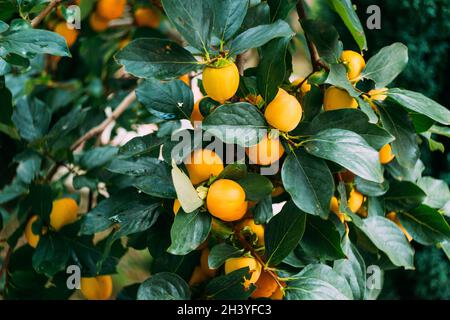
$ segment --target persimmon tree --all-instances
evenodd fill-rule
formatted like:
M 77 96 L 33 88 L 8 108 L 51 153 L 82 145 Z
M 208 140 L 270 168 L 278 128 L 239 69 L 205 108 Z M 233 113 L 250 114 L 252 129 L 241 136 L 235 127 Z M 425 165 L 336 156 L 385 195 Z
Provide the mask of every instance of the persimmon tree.
M 374 299 L 381 290 L 383 271 L 395 268 L 414 269 L 414 244 L 434 245 L 449 253 L 450 192 L 445 182 L 422 175 L 425 168 L 420 159 L 420 145 L 440 151 L 445 147 L 433 138 L 437 135 L 449 136 L 450 111 L 422 94 L 389 86 L 408 64 L 408 47 L 396 42 L 375 53 L 370 51 L 362 25 L 350 0 L 315 0 L 327 2 L 352 34 L 355 43 L 342 43 L 334 26 L 309 14 L 309 7 L 301 0 L 235 0 L 89 1 L 0 1 L 0 133 L 3 162 L 0 193 L 1 259 L 0 287 L 5 298 L 69 298 L 77 288 L 68 285 L 71 270 L 80 270 L 80 290 L 86 299 L 111 299 L 114 285 L 111 277 L 130 248 L 149 251 L 152 258 L 149 279 L 126 287 L 116 295 L 118 299 Z M 293 78 L 293 55 L 305 51 L 312 71 L 306 78 Z M 145 124 L 156 124 L 157 130 L 122 143 L 116 141 L 121 130 L 132 131 Z M 246 61 L 249 55 L 258 57 L 256 65 L 249 67 Z M 81 29 L 71 28 L 68 23 L 81 19 Z M 193 90 L 201 90 L 203 98 L 195 102 Z M 346 49 L 357 45 L 358 52 Z

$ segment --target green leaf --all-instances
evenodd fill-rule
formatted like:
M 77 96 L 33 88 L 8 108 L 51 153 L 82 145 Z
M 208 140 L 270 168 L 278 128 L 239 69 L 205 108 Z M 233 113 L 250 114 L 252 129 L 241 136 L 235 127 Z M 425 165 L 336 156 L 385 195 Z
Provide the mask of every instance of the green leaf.
M 224 264 L 226 260 L 230 258 L 234 258 L 242 256 L 244 250 L 236 248 L 230 245 L 225 243 L 221 243 L 213 247 L 212 248 L 208 256 L 208 265 L 210 269 L 218 269 Z
M 300 243 L 301 247 L 307 255 L 321 261 L 341 259 L 345 257 L 341 244 L 341 236 L 333 223 L 329 220 L 324 220 L 318 217 L 307 216 L 305 232 Z
M 160 255 L 156 256 L 151 256 L 155 258 L 151 265 L 150 273 L 154 274 L 162 272 L 171 272 L 175 273 L 181 277 L 186 281 L 189 281 L 196 266 L 198 265 L 199 261 L 200 252 L 194 251 L 186 255 L 173 255 L 166 252 Z
M 324 160 L 315 158 L 302 150 L 298 150 L 289 154 L 283 165 L 281 173 L 284 188 L 292 197 L 292 199 L 298 208 L 308 213 L 321 216 L 325 218 L 329 215 L 330 201 L 334 191 L 334 181 L 330 171 Z
M 376 197 L 384 195 L 388 190 L 389 188 L 389 181 L 384 179 L 383 183 L 377 183 L 365 180 L 358 176 L 356 176 L 355 179 L 355 185 L 358 191 L 367 196 L 371 196 Z
M 80 230 L 81 234 L 89 235 L 103 231 L 115 225 L 117 226 L 116 236 L 118 237 L 135 233 L 147 230 L 155 223 L 158 218 L 160 213 L 159 209 L 160 203 L 155 199 L 143 194 L 140 194 L 132 189 L 126 189 L 120 191 L 109 198 L 101 202 L 93 209 L 84 216 Z
M 334 11 L 340 16 L 347 28 L 350 32 L 361 50 L 367 50 L 367 42 L 364 31 L 363 27 L 358 17 L 352 4 L 351 0 L 327 0 L 329 4 Z
M 267 177 L 254 173 L 248 173 L 246 177 L 238 180 L 238 182 L 244 190 L 246 195 L 246 200 L 251 201 L 259 201 L 265 198 L 270 195 L 273 189 L 272 183 Z
M 391 83 L 404 69 L 408 63 L 408 48 L 401 43 L 395 43 L 391 45 L 383 48 L 367 62 L 366 68 L 364 70 L 361 75 L 362 78 L 370 79 L 374 81 L 376 85 L 376 88 L 382 88 Z
M 379 183 L 383 182 L 384 178 L 381 166 L 379 162 L 379 157 L 378 152 L 368 145 L 366 141 L 359 135 L 351 131 L 339 129 L 327 129 L 305 140 L 304 146 L 307 152 L 315 156 L 335 162 L 359 176 L 367 180 Z
M 67 243 L 57 236 L 56 234 L 51 233 L 45 236 L 41 236 L 37 247 L 33 255 L 32 262 L 33 267 L 37 273 L 44 274 L 49 277 L 51 277 L 60 271 L 64 270 L 68 261 L 70 255 L 70 251 Z
M 176 192 L 172 180 L 170 168 L 166 163 L 155 158 L 146 157 L 142 157 L 135 160 L 129 159 L 116 159 L 111 162 L 107 169 L 108 171 L 133 177 L 135 177 L 134 186 L 143 192 L 150 195 L 158 197 L 173 199 L 176 197 Z
M 293 35 L 293 32 L 289 25 L 284 20 L 278 20 L 271 24 L 261 25 L 249 29 L 245 31 L 237 36 L 231 41 L 229 45 L 230 49 L 230 54 L 235 55 L 242 53 L 247 50 L 253 48 L 257 48 L 262 46 L 267 43 L 271 40 L 280 37 L 289 37 Z
M 40 170 L 42 160 L 39 154 L 29 151 L 25 151 L 25 152 L 16 156 L 14 160 L 19 163 L 16 169 L 16 178 L 26 184 L 30 184 L 38 175 Z
M 89 170 L 100 167 L 104 166 L 113 160 L 116 156 L 118 152 L 118 148 L 111 146 L 105 146 L 93 148 L 84 153 L 80 158 L 79 163 L 82 168 Z
M 8 52 L 17 54 L 23 57 L 29 57 L 33 54 L 48 54 L 58 56 L 65 56 L 70 57 L 71 55 L 64 38 L 56 33 L 50 31 L 39 29 L 31 29 L 23 29 L 3 35 L 0 39 L 0 47 L 2 47 Z
M 161 1 L 164 8 L 164 11 L 169 19 L 186 41 L 192 46 L 200 51 L 207 52 L 210 46 L 211 35 L 216 19 L 218 19 L 218 26 L 226 27 L 222 24 L 226 21 L 222 20 L 223 19 L 228 20 L 228 16 L 219 17 L 221 16 L 213 10 L 215 4 L 208 1 L 186 0 L 164 0 Z M 240 15 L 240 12 L 235 14 Z
M 330 64 L 330 71 L 325 83 L 338 87 L 347 91 L 349 95 L 355 98 L 358 98 L 360 94 L 354 87 L 348 79 L 346 67 L 342 64 Z
M 256 224 L 265 224 L 269 222 L 273 217 L 272 197 L 273 196 L 269 195 L 257 203 L 254 209 L 253 213 L 253 217 Z
M 315 44 L 319 54 L 321 58 L 326 62 L 332 64 L 337 62 L 340 58 L 342 51 L 341 47 L 339 43 L 339 35 L 335 28 L 332 25 L 322 21 L 309 19 L 301 20 L 302 27 L 309 40 Z
M 206 287 L 206 295 L 208 299 L 223 300 L 244 300 L 248 299 L 254 290 L 254 284 L 249 289 L 245 289 L 243 285 L 244 281 L 244 276 L 246 279 L 250 279 L 249 268 L 247 267 L 240 269 L 236 270 L 228 274 L 221 276 L 219 276 L 211 280 Z
M 74 108 L 64 116 L 59 119 L 53 126 L 48 134 L 48 137 L 57 140 L 62 138 L 66 136 L 70 132 L 78 127 L 85 119 L 87 115 L 87 111 L 81 109 L 81 105 Z
M 137 297 L 138 300 L 186 300 L 190 299 L 190 290 L 188 285 L 181 277 L 176 274 L 167 272 L 162 272 L 152 276 L 141 284 L 138 290 Z
M 148 155 L 155 151 L 155 150 L 159 151 L 160 147 L 167 139 L 167 137 L 159 137 L 155 134 L 149 134 L 144 136 L 134 138 L 128 142 L 119 149 L 119 156 L 123 158 L 127 158 L 138 157 Z
M 393 222 L 383 217 L 377 216 L 370 216 L 365 219 L 353 219 L 355 224 L 371 241 L 377 248 L 385 253 L 393 264 L 397 266 L 402 266 L 406 269 L 414 269 L 414 250 L 410 245 L 405 236 L 398 226 Z
M 297 1 L 293 0 L 268 0 L 267 2 L 270 8 L 270 16 L 272 21 L 274 21 L 278 19 L 286 19 L 291 11 L 295 6 Z
M 448 240 L 445 241 L 441 243 L 440 244 L 442 248 L 442 249 L 446 255 L 449 260 L 450 260 L 450 241 Z
M 441 213 L 435 209 L 432 208 L 425 205 L 421 205 L 407 212 L 402 212 L 398 214 L 399 219 L 403 226 L 413 238 L 416 241 L 424 245 L 432 245 L 446 240 L 450 238 L 450 228 L 447 222 Z
M 0 192 L 0 204 L 3 204 L 8 202 L 20 196 L 26 192 L 28 191 L 27 187 L 20 179 L 16 178 L 9 185 L 5 185 Z
M 361 111 L 357 109 L 342 109 L 338 110 L 334 110 L 321 113 L 302 129 L 301 132 L 308 135 L 315 134 L 323 130 L 332 128 L 352 131 L 358 134 L 367 141 L 370 146 L 377 150 L 381 149 L 385 145 L 393 141 L 394 137 L 384 129 L 375 124 L 369 123 L 368 117 Z
M 296 247 L 303 235 L 305 228 L 306 214 L 296 207 L 293 202 L 287 202 L 284 206 L 281 212 L 276 215 L 270 220 L 265 229 L 265 243 L 267 260 L 267 264 L 271 266 L 275 266 L 282 262 L 285 257 Z
M 289 43 L 290 43 L 291 37 L 281 37 L 272 40 L 263 47 L 261 49 L 261 57 L 257 73 L 258 88 L 261 93 L 264 100 L 267 104 L 273 100 L 277 94 L 280 86 L 285 80 L 287 75 L 286 64 L 286 56 Z
M 289 281 L 285 290 L 287 300 L 349 300 L 353 299 L 352 290 L 345 278 L 340 275 L 329 266 L 321 264 L 311 264 L 304 268 L 301 272 L 294 276 L 295 280 Z
M 426 196 L 425 192 L 415 184 L 411 182 L 407 181 L 392 181 L 388 192 L 384 196 L 385 203 L 388 210 L 408 210 L 414 208 L 422 203 Z
M 37 99 L 21 98 L 17 102 L 13 112 L 12 119 L 22 138 L 30 142 L 40 139 L 47 133 L 51 119 L 51 113 L 47 106 L 41 101 Z
M 48 218 L 52 210 L 53 204 L 53 199 L 52 190 L 49 185 L 35 184 L 36 185 L 31 185 L 29 194 L 28 195 L 28 200 L 32 210 L 33 214 L 39 215 L 41 218 L 45 218 L 47 222 L 49 222 Z
M 189 72 L 197 69 L 198 65 L 195 59 L 190 52 L 186 50 L 174 42 L 167 40 L 155 38 L 140 38 L 133 41 L 123 49 L 117 53 L 115 57 L 119 64 L 123 65 L 128 73 L 141 78 L 154 78 L 163 80 L 177 78 Z
M 400 165 L 409 168 L 413 168 L 417 162 L 420 153 L 414 128 L 406 112 L 399 107 L 394 105 L 382 106 L 378 105 L 378 109 L 380 113 L 383 126 L 388 132 L 392 134 L 395 138 L 391 145 L 392 151 Z
M 242 24 L 247 12 L 248 4 L 248 0 L 226 0 L 220 1 L 209 2 L 212 7 L 212 12 L 214 19 L 212 33 L 212 35 L 217 37 L 220 40 L 225 42 L 228 40 L 238 31 Z M 194 11 L 197 16 L 198 14 L 198 9 Z M 198 4 L 195 6 L 198 7 Z M 183 1 L 185 3 L 187 2 Z
M 419 113 L 424 115 L 434 120 L 439 123 L 446 125 L 450 125 L 450 111 L 443 106 L 436 102 L 419 93 L 403 89 L 394 88 L 388 90 L 387 94 L 389 99 L 391 99 L 405 108 L 411 111 Z
M 259 4 L 252 6 L 248 8 L 247 13 L 238 32 L 240 33 L 248 29 L 255 27 L 259 25 L 269 24 L 271 22 L 270 15 L 270 9 L 268 4 L 264 2 L 259 3 Z
M 247 175 L 247 166 L 244 164 L 238 163 L 234 163 L 226 166 L 222 172 L 221 172 L 217 178 L 217 180 L 224 179 L 236 180 L 243 179 L 248 176 Z
M 433 208 L 440 209 L 444 207 L 446 203 L 450 200 L 450 192 L 448 184 L 444 180 L 435 179 L 431 177 L 422 177 L 417 181 L 417 185 L 426 193 L 426 197 L 422 203 L 429 206 Z
M 177 167 L 174 162 L 172 165 L 172 178 L 173 182 L 177 195 L 177 197 L 184 212 L 189 213 L 194 211 L 203 205 L 203 200 L 199 198 L 198 194 L 192 183 L 187 175 Z
M 323 93 L 320 88 L 316 86 L 312 86 L 310 91 L 304 96 L 301 102 L 303 109 L 304 114 L 301 123 L 305 123 L 307 121 L 311 121 L 321 112 L 323 103 Z M 297 131 L 295 128 L 293 134 Z
M 421 177 L 423 172 L 426 169 L 423 163 L 419 158 L 418 160 L 412 169 L 407 168 L 400 165 L 395 158 L 392 162 L 387 165 L 388 173 L 397 180 L 403 180 L 408 181 L 415 182 Z
M 2 21 L 0 21 L 0 33 L 2 33 L 8 30 L 9 29 L 9 25 L 6 23 Z
M 215 136 L 226 143 L 233 144 L 237 144 L 244 147 L 255 145 L 261 140 L 267 128 L 264 116 L 261 113 L 256 107 L 248 103 L 233 103 L 220 106 L 207 117 L 203 122 L 202 127 L 206 132 Z
M 211 216 L 204 212 L 198 210 L 190 213 L 184 212 L 181 207 L 176 216 L 170 232 L 172 244 L 167 250 L 169 253 L 177 255 L 184 255 L 198 248 L 207 238 L 211 229 Z
M 346 279 L 352 290 L 352 293 L 355 300 L 364 300 L 365 296 L 366 286 L 366 266 L 364 260 L 361 255 L 358 251 L 356 247 L 351 243 L 348 237 L 345 237 L 342 245 L 346 258 L 339 260 L 334 261 L 333 269 L 340 275 Z
M 162 119 L 190 119 L 194 104 L 194 100 L 192 90 L 180 80 L 174 80 L 167 82 L 162 82 L 155 79 L 148 79 L 140 84 L 136 91 L 137 99 L 149 112 Z

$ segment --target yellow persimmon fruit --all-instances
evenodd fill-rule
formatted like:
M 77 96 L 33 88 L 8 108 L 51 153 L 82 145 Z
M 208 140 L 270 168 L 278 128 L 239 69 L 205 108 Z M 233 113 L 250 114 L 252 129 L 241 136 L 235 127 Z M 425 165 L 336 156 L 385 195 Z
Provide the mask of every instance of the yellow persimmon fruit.
M 256 288 L 255 290 L 251 295 L 252 298 L 269 298 L 274 294 L 278 287 L 278 285 L 274 278 L 267 272 L 263 271 L 255 284 Z
M 216 271 L 215 269 L 211 269 L 209 268 L 208 259 L 210 251 L 208 247 L 206 247 L 202 249 L 202 251 L 200 259 L 200 266 L 204 274 L 205 274 L 209 277 L 214 277 L 216 273 Z
M 245 214 L 247 210 L 248 204 L 246 200 L 246 195 L 244 190 L 237 182 L 226 179 L 221 179 L 214 182 L 210 187 L 208 192 L 206 201 L 208 210 L 212 215 L 224 221 L 233 221 L 240 220 Z
M 59 22 L 55 27 L 54 31 L 58 34 L 65 38 L 68 47 L 71 47 L 76 42 L 78 35 L 78 31 L 75 29 L 69 29 L 66 22 Z
M 199 122 L 203 121 L 204 118 L 200 111 L 200 102 L 203 100 L 201 99 L 194 104 L 193 110 L 191 114 L 191 121 L 194 125 L 195 122 Z
M 270 298 L 272 300 L 282 300 L 284 296 L 284 292 L 282 290 L 278 285 L 275 291 Z M 283 282 L 281 282 L 282 286 L 284 287 L 287 285 Z
M 179 80 L 183 81 L 186 85 L 190 87 L 191 86 L 189 74 L 186 74 L 178 78 Z
M 109 20 L 102 17 L 95 12 L 94 12 L 90 15 L 89 20 L 89 24 L 92 30 L 96 31 L 97 32 L 101 32 L 107 29 L 109 25 Z
M 52 210 L 50 214 L 50 225 L 57 231 L 63 227 L 76 221 L 78 217 L 78 210 L 79 210 L 77 202 L 71 198 L 64 198 L 53 201 Z
M 347 73 L 349 80 L 353 82 L 359 80 L 359 77 L 361 73 L 364 69 L 366 65 L 364 58 L 358 53 L 354 51 L 348 50 L 346 50 L 342 52 L 341 59 L 346 65 L 347 69 Z
M 200 266 L 196 266 L 194 269 L 194 270 L 189 281 L 189 285 L 192 286 L 199 284 L 209 279 L 208 275 L 204 273 L 201 267 Z
M 38 215 L 33 215 L 28 221 L 25 228 L 25 237 L 28 243 L 31 247 L 36 248 L 38 244 L 40 239 L 40 235 L 38 234 L 33 233 L 32 227 L 33 223 L 39 219 Z
M 123 16 L 125 9 L 125 8 L 127 1 L 125 0 L 99 0 L 97 4 L 97 8 L 96 10 L 99 15 L 105 19 L 110 20 L 117 19 Z
M 251 163 L 261 165 L 269 165 L 277 161 L 282 157 L 284 153 L 284 149 L 279 139 L 278 138 L 270 139 L 267 134 L 259 143 L 246 149 L 246 153 L 249 158 Z
M 203 87 L 208 96 L 214 100 L 222 103 L 234 96 L 238 89 L 240 80 L 238 67 L 232 62 L 221 68 L 209 66 L 204 69 L 202 79 Z
M 225 265 L 225 274 L 228 274 L 236 270 L 243 268 L 248 267 L 250 271 L 250 278 L 248 279 L 244 277 L 244 287 L 249 288 L 251 284 L 255 284 L 258 280 L 261 274 L 262 269 L 261 265 L 255 258 L 251 257 L 240 257 L 238 258 L 231 258 L 226 260 Z
M 363 194 L 362 194 L 355 189 L 352 189 L 348 198 L 348 206 L 350 210 L 354 213 L 356 213 L 361 207 L 364 201 L 364 197 Z
M 323 106 L 325 111 L 337 110 L 340 109 L 353 108 L 353 109 L 358 107 L 358 104 L 356 100 L 348 94 L 348 92 L 342 89 L 332 86 L 325 91 L 324 100 Z
M 258 240 L 258 242 L 257 242 L 259 246 L 263 246 L 264 244 L 264 227 L 263 225 L 259 225 L 255 223 L 254 219 L 245 219 L 238 223 L 237 228 L 238 230 L 242 230 L 247 227 L 248 228 L 257 236 Z
M 337 197 L 333 196 L 331 200 L 330 206 L 330 210 L 334 213 L 336 214 L 339 219 L 341 223 L 344 223 L 345 219 L 345 217 L 343 213 L 339 211 L 339 203 Z
M 191 182 L 195 185 L 207 180 L 212 176 L 217 176 L 221 173 L 224 168 L 222 159 L 213 151 L 208 149 L 197 149 L 191 153 L 191 154 L 188 158 L 189 161 L 185 161 L 185 163 Z
M 379 160 L 381 164 L 387 164 L 391 162 L 395 157 L 396 156 L 392 153 L 392 149 L 390 145 L 391 144 L 387 144 L 381 148 L 379 152 Z
M 395 223 L 402 231 L 406 237 L 409 242 L 411 242 L 413 238 L 412 237 L 403 226 L 397 216 L 396 212 L 391 212 L 387 214 L 386 217 L 387 218 Z
M 280 88 L 277 95 L 267 107 L 265 111 L 265 117 L 268 123 L 273 127 L 283 132 L 289 132 L 296 128 L 300 122 L 302 117 L 303 111 L 302 106 L 295 97 L 289 94 L 284 90 Z
M 300 90 L 303 96 L 311 90 L 311 85 L 307 82 L 309 81 L 303 81 L 306 79 L 302 77 L 297 79 L 292 83 L 292 85 L 297 87 L 298 86 L 302 83 Z
M 138 8 L 134 13 L 134 16 L 136 24 L 141 27 L 145 27 L 156 28 L 160 25 L 160 18 L 159 14 L 150 8 L 144 7 L 140 7 L 142 8 Z
M 113 290 L 113 286 L 112 277 L 109 275 L 101 275 L 103 276 L 89 277 L 81 277 L 81 291 L 84 297 L 89 300 L 108 300 L 112 295 Z
M 387 92 L 388 88 L 382 88 L 380 89 L 374 89 L 369 91 L 368 94 L 372 100 L 383 101 L 387 98 Z
M 174 215 L 177 215 L 178 212 L 181 207 L 181 205 L 178 199 L 175 199 L 173 205 L 173 211 Z

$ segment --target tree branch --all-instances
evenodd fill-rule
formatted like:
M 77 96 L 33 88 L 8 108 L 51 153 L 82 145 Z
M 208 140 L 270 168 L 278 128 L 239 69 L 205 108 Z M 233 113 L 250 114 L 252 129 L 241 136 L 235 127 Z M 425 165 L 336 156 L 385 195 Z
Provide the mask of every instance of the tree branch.
M 106 128 L 109 124 L 118 119 L 136 99 L 136 95 L 134 90 L 128 94 L 114 111 L 111 115 L 100 124 L 90 130 L 76 141 L 76 142 L 72 144 L 71 149 L 73 151 L 75 150 L 86 141 L 102 133 Z
M 37 15 L 31 22 L 31 26 L 34 28 L 38 26 L 42 21 L 57 5 L 61 3 L 62 0 L 51 0 L 51 1 L 44 10 Z
M 305 32 L 305 36 L 310 54 L 311 58 L 311 62 L 313 67 L 313 71 L 317 71 L 323 68 L 327 70 L 329 70 L 329 68 L 321 59 L 316 46 L 315 45 L 309 38 Z M 300 22 L 305 19 L 307 19 L 307 17 L 305 9 L 303 2 L 303 0 L 297 0 L 297 2 L 296 7 Z
M 2 266 L 0 270 L 0 281 L 2 278 L 3 274 L 5 274 L 5 279 L 4 288 L 4 292 L 7 288 L 8 284 L 8 267 L 11 255 L 13 250 L 11 246 L 9 246 L 4 259 L 3 262 Z

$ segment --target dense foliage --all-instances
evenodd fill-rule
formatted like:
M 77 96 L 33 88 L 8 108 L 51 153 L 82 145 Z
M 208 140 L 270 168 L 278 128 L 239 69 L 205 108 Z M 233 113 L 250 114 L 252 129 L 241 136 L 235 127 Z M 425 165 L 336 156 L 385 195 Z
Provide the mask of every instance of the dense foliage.
M 445 107 L 418 92 L 389 86 L 408 64 L 408 47 L 396 41 L 382 48 L 366 62 L 359 53 L 371 47 L 350 0 L 324 0 L 340 18 L 352 37 L 343 43 L 335 27 L 324 19 L 308 19 L 303 1 L 191 0 L 135 1 L 115 0 L 75 1 L 80 7 L 67 7 L 72 2 L 36 1 L 0 1 L 0 71 L 2 174 L 0 223 L 4 256 L 1 270 L 3 294 L 6 298 L 69 298 L 75 289 L 67 286 L 67 266 L 78 266 L 81 271 L 81 291 L 87 299 L 109 299 L 113 291 L 111 276 L 129 249 L 149 250 L 152 260 L 149 279 L 125 288 L 116 296 L 120 299 L 375 299 L 382 287 L 368 285 L 370 276 L 382 278 L 382 270 L 422 268 L 427 262 L 415 258 L 412 242 L 439 248 L 449 255 L 450 190 L 445 182 L 422 174 L 425 168 L 420 158 L 420 147 L 439 151 L 445 147 L 435 140 L 435 135 L 449 135 L 450 113 Z M 292 57 L 298 49 L 298 36 L 309 49 L 313 71 L 306 79 L 292 79 Z M 120 144 L 120 129 L 137 130 L 137 125 L 157 124 L 157 130 Z M 245 56 L 253 48 L 260 59 L 256 67 L 245 68 Z M 81 8 L 81 30 L 71 30 L 65 22 L 77 17 L 77 8 Z M 198 86 L 206 98 L 195 103 L 193 91 Z M 290 19 L 297 12 L 303 32 L 295 34 L 299 22 Z M 54 9 L 44 16 L 45 8 Z

